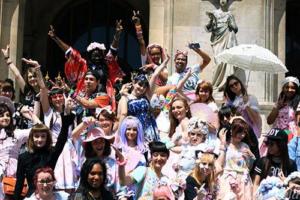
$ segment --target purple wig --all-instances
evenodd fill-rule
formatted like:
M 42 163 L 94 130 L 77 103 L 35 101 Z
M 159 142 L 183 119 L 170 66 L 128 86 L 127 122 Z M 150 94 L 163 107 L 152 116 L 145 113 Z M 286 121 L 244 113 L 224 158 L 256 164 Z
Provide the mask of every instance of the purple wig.
M 137 134 L 136 141 L 138 149 L 141 153 L 144 153 L 145 149 L 144 142 L 144 134 L 141 122 L 140 123 L 139 119 L 133 116 L 127 116 L 122 122 L 120 126 L 119 135 L 120 133 L 121 146 L 126 147 L 124 148 L 128 147 L 126 133 L 127 128 L 137 127 Z

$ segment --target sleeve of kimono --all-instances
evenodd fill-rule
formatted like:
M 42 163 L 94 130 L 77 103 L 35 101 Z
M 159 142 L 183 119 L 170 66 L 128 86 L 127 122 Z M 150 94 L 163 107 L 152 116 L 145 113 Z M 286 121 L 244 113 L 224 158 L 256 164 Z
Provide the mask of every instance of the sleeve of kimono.
M 110 105 L 110 99 L 108 95 L 102 95 L 98 96 L 95 96 L 97 97 L 92 100 L 95 101 L 97 103 L 98 107 L 102 108 L 103 107 Z
M 118 63 L 116 58 L 113 54 L 111 50 L 110 50 L 106 56 L 106 60 L 108 68 L 108 79 L 112 82 L 113 86 L 114 84 L 116 81 L 116 80 L 121 79 L 124 75 L 124 74 L 121 69 Z
M 24 144 L 27 140 L 28 139 L 31 128 L 29 129 L 18 129 L 14 131 L 14 135 L 18 141 L 22 144 Z
M 138 167 L 130 173 L 131 178 L 137 183 L 141 183 L 143 179 L 145 176 L 147 169 L 145 166 L 140 166 Z
M 258 101 L 256 97 L 252 95 L 249 95 L 249 104 L 250 108 L 256 111 L 257 112 L 259 112 L 260 111 Z

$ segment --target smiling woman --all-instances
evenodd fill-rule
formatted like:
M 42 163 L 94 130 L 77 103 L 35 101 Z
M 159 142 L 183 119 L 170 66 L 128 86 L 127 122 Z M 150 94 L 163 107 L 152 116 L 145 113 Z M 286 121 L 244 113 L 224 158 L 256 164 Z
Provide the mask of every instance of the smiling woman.
M 44 167 L 36 170 L 34 177 L 34 184 L 36 188 L 36 189 L 35 193 L 30 196 L 32 197 L 26 198 L 24 199 L 26 200 L 67 200 L 69 195 L 68 193 L 61 191 L 54 192 L 54 187 L 56 180 L 54 175 L 54 171 L 49 167 Z
M 76 192 L 72 194 L 70 199 L 73 200 L 78 199 L 95 200 L 102 199 L 109 200 L 113 200 L 113 196 L 110 192 L 106 190 L 105 185 L 107 178 L 107 170 L 106 165 L 104 162 L 97 158 L 93 158 L 91 159 L 87 159 L 83 165 L 81 170 L 80 177 L 80 185 Z

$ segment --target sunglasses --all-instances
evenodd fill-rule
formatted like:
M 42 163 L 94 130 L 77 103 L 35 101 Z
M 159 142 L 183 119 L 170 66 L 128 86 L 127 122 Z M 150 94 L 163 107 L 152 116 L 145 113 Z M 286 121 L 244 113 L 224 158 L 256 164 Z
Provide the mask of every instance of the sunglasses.
M 239 82 L 237 81 L 236 81 L 228 86 L 231 88 L 238 86 Z
M 277 142 L 273 141 L 268 140 L 268 141 L 263 142 L 266 144 L 264 145 L 271 146 L 272 146 L 276 144 L 276 143 Z

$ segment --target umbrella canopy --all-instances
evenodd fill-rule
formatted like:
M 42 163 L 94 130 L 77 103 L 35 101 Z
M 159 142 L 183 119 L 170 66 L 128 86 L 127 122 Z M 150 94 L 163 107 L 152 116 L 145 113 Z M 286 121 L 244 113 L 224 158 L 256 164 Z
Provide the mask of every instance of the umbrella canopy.
M 217 63 L 221 63 L 221 62 L 229 64 L 246 70 L 255 71 L 261 71 L 271 73 L 284 73 L 288 72 L 286 66 L 282 63 L 280 59 L 269 50 L 265 48 L 258 46 L 254 44 L 242 44 L 223 51 L 215 57 Z
M 198 117 L 198 118 L 208 122 L 212 124 L 215 128 L 219 128 L 219 123 L 218 114 L 214 112 L 213 111 L 207 104 L 201 103 L 194 103 L 190 105 L 190 109 L 192 117 Z

